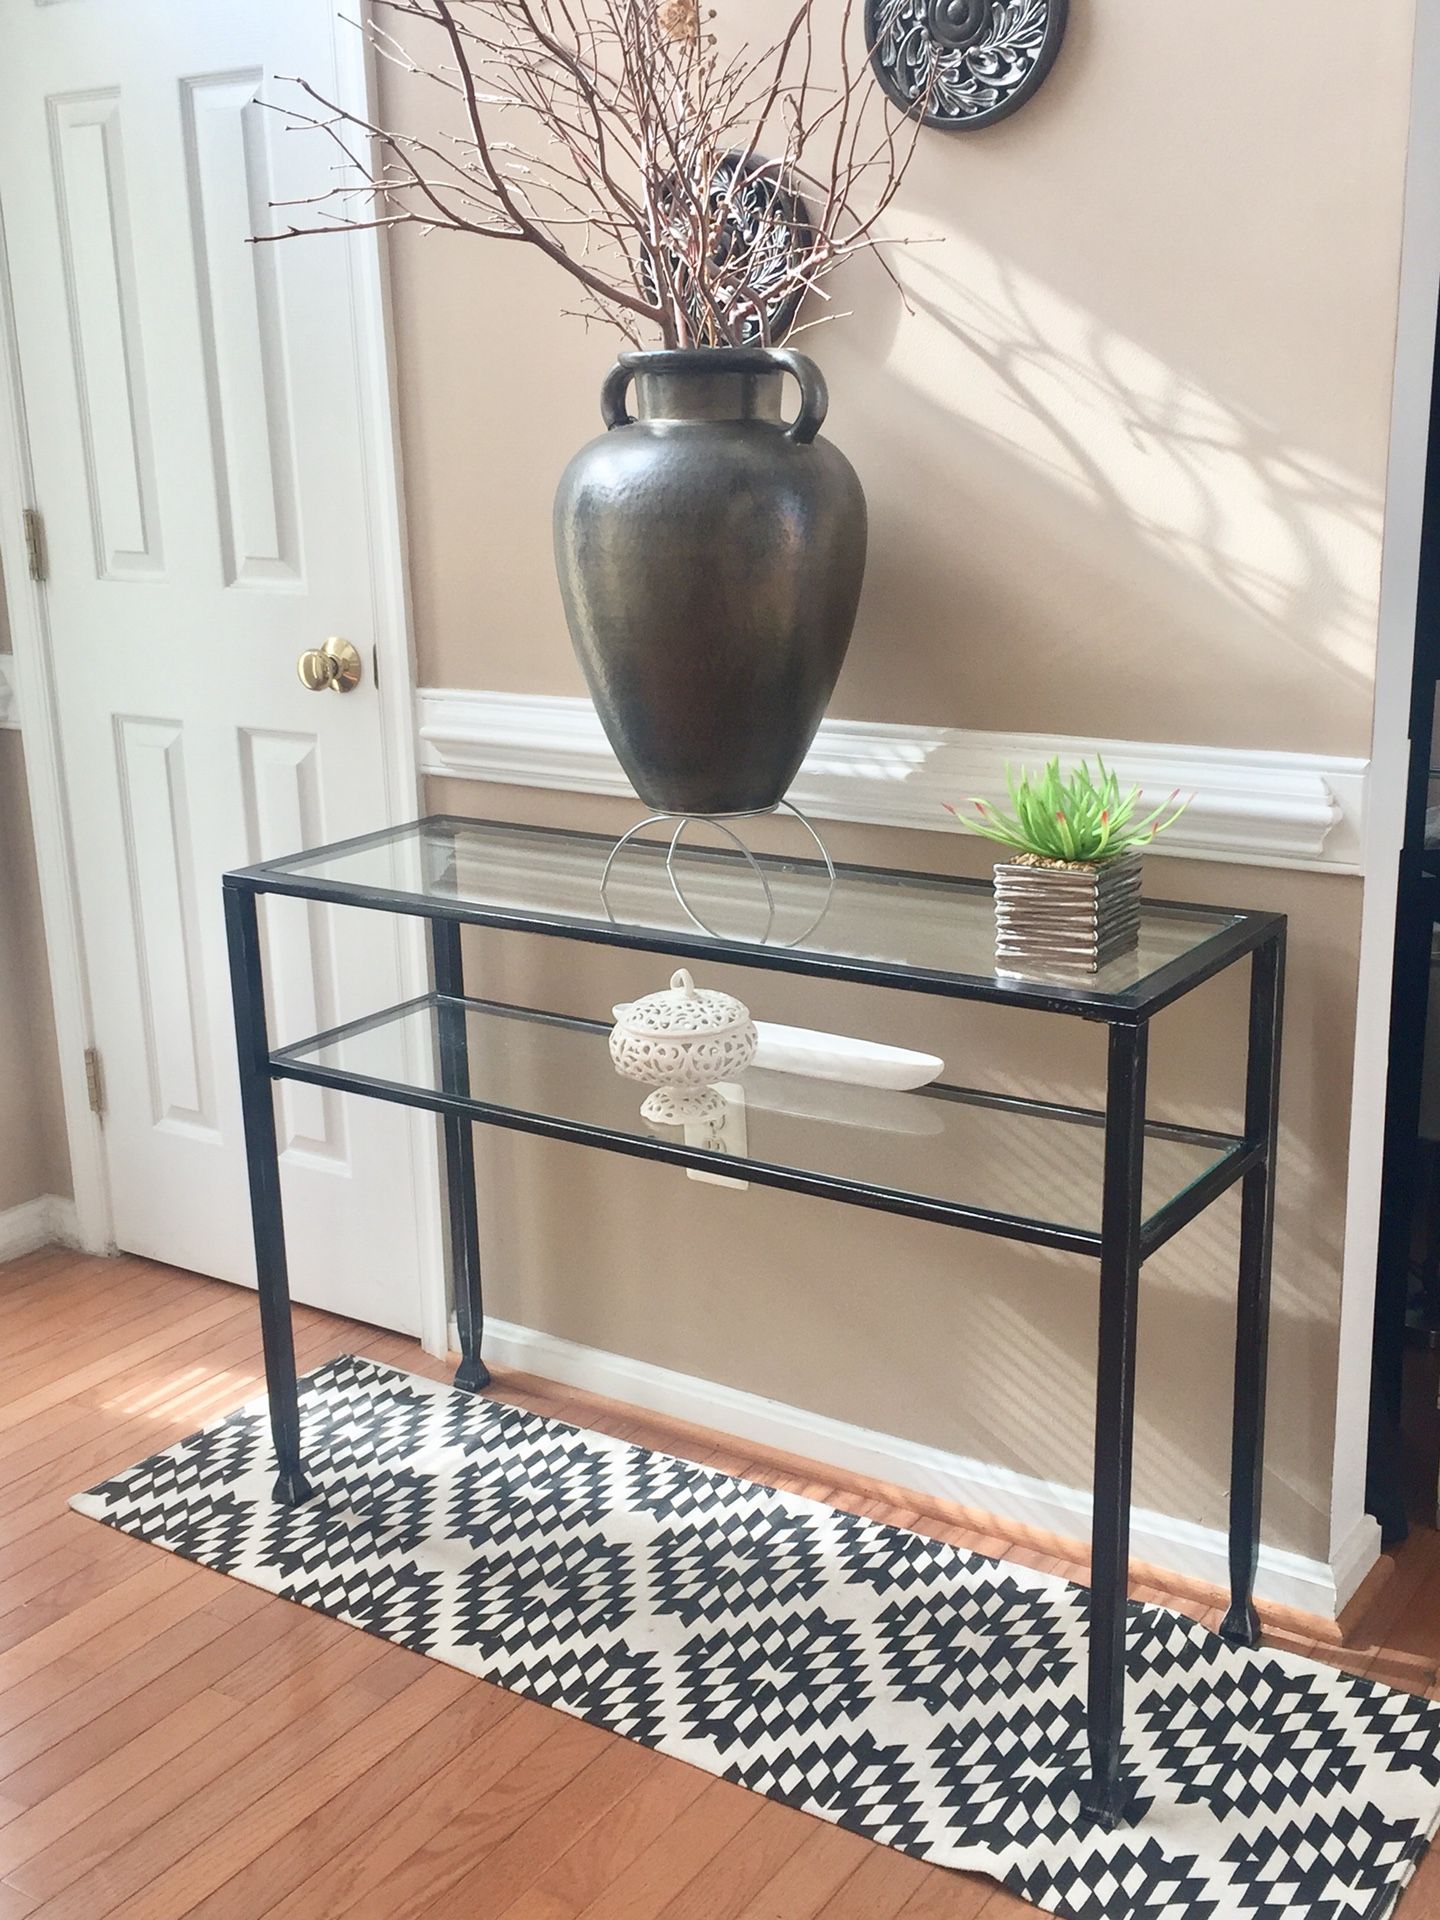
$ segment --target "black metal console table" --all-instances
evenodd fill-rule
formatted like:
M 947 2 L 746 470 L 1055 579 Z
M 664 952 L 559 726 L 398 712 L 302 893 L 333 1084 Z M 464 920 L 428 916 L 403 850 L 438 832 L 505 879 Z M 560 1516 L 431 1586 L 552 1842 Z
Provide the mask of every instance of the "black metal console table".
M 1088 1734 L 1092 1773 L 1081 1794 L 1088 1815 L 1110 1827 L 1124 1820 L 1127 1794 L 1120 1774 L 1138 1286 L 1143 1261 L 1232 1186 L 1242 1185 L 1229 1546 L 1231 1604 L 1221 1631 L 1232 1644 L 1256 1645 L 1260 1629 L 1252 1598 L 1258 1551 L 1285 924 L 1283 916 L 1147 901 L 1137 950 L 1079 984 L 1050 984 L 996 976 L 988 884 L 842 865 L 825 915 L 799 946 L 781 943 L 809 925 L 825 891 L 823 871 L 807 862 L 762 860 L 776 906 L 770 944 L 703 933 L 686 917 L 669 887 L 663 844 L 628 851 L 602 899 L 601 878 L 612 843 L 598 836 L 439 817 L 227 874 L 224 886 L 268 1386 L 278 1469 L 276 1499 L 295 1504 L 310 1496 L 301 1454 L 272 1083 L 288 1079 L 382 1099 L 443 1115 L 452 1265 L 462 1360 L 455 1384 L 478 1393 L 490 1380 L 479 1351 L 483 1324 L 471 1126 L 479 1121 L 1087 1255 L 1100 1263 Z M 679 1129 L 653 1129 L 639 1118 L 640 1089 L 613 1072 L 603 1023 L 465 997 L 460 929 L 469 924 L 868 984 L 1089 1019 L 1108 1027 L 1107 1093 L 1100 1111 L 940 1084 L 901 1097 L 926 1124 L 898 1136 L 814 1119 L 773 1085 L 791 1077 L 750 1071 L 749 1151 L 743 1159 L 685 1144 Z M 257 898 L 267 893 L 423 917 L 431 927 L 433 992 L 273 1051 L 267 1033 Z M 1249 955 L 1252 968 L 1243 1133 L 1233 1134 L 1146 1119 L 1148 1026 L 1154 1014 Z M 1030 1218 L 1028 1189 L 975 1193 L 977 1146 L 1018 1131 L 1031 1140 L 1066 1141 L 1093 1161 L 1093 1199 L 1082 1220 Z M 686 884 L 742 925 L 753 877 L 731 853 L 685 852 Z

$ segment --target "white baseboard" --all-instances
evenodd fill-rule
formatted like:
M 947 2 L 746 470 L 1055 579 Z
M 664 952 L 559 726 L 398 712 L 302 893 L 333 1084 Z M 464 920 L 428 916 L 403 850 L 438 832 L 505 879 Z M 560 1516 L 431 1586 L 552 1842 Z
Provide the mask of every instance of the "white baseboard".
M 1362 1514 L 1348 1535 L 1332 1548 L 1331 1569 L 1337 1596 L 1336 1613 L 1348 1604 L 1380 1557 L 1381 1534 L 1378 1522 L 1368 1514 Z
M 45 1195 L 0 1212 L 0 1261 L 13 1259 L 51 1245 L 71 1247 L 79 1244 L 75 1205 L 72 1198 L 52 1195 Z
M 1090 1535 L 1091 1499 L 1084 1492 L 883 1433 L 493 1318 L 485 1323 L 485 1356 L 495 1363 L 952 1502 L 1028 1527 L 1083 1541 Z M 1262 1545 L 1256 1591 L 1262 1599 L 1330 1619 L 1336 1618 L 1378 1555 L 1378 1531 L 1369 1520 L 1344 1545 L 1334 1564 Z M 1228 1584 L 1228 1550 L 1224 1532 L 1138 1508 L 1132 1513 L 1131 1548 L 1133 1558 L 1166 1571 L 1223 1587 Z
M 953 832 L 945 804 L 961 804 L 972 795 L 1004 797 L 1007 764 L 1035 768 L 1056 754 L 1068 763 L 1100 753 L 1124 781 L 1139 783 L 1150 806 L 1177 790 L 1195 796 L 1184 816 L 1152 848 L 1156 854 L 1342 873 L 1360 872 L 1368 766 L 1364 759 L 1290 752 L 994 732 L 826 718 L 789 796 L 799 808 L 818 819 Z M 589 700 L 583 697 L 499 693 L 474 689 L 420 689 L 416 696 L 420 762 L 425 774 L 635 799 Z

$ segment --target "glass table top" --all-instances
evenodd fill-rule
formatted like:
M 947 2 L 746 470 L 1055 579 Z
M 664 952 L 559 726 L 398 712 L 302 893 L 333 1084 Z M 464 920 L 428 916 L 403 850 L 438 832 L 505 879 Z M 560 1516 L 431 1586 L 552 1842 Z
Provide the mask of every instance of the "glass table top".
M 738 853 L 684 845 L 675 858 L 675 872 L 703 929 L 688 918 L 670 886 L 664 839 L 631 842 L 604 876 L 615 842 L 605 836 L 440 816 L 252 867 L 232 878 L 265 889 L 354 904 L 445 914 L 489 924 L 943 992 L 1075 1010 L 1114 1007 L 1140 1010 L 1161 1003 L 1256 944 L 1274 916 L 1145 901 L 1137 947 L 1090 976 L 1044 979 L 996 973 L 992 897 L 990 883 L 839 864 L 833 890 L 820 862 L 757 856 L 764 883 Z M 767 911 L 764 885 L 773 899 L 773 918 Z
M 1032 1230 L 1040 1214 L 1054 1231 L 1010 1234 L 1092 1253 L 1099 1248 L 1104 1142 L 1101 1116 L 938 1085 L 911 1092 L 882 1090 L 751 1068 L 727 1085 L 724 1128 L 655 1125 L 640 1115 L 647 1087 L 619 1075 L 608 1054 L 608 1027 L 598 1022 L 434 995 L 275 1052 L 272 1063 L 290 1077 L 336 1073 L 355 1091 L 459 1095 L 489 1110 L 481 1117 L 631 1152 L 687 1146 L 716 1157 L 727 1175 L 744 1177 L 749 1162 L 813 1177 L 837 1196 L 885 1206 L 887 1194 L 902 1203 L 892 1209 L 973 1226 L 966 1211 Z M 1237 1163 L 1245 1143 L 1229 1136 L 1153 1123 L 1147 1130 L 1142 1205 L 1147 1222 L 1224 1162 Z

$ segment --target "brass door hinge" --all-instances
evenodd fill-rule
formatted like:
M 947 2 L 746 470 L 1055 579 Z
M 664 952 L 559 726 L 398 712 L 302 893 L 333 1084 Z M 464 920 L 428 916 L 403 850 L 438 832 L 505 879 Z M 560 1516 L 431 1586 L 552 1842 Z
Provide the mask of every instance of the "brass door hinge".
M 103 1116 L 105 1109 L 103 1072 L 98 1049 L 92 1046 L 85 1049 L 84 1060 L 87 1095 L 91 1111 L 98 1116 Z
M 29 576 L 32 581 L 43 582 L 49 577 L 43 520 L 37 508 L 28 507 L 23 510 L 24 537 L 27 556 Z

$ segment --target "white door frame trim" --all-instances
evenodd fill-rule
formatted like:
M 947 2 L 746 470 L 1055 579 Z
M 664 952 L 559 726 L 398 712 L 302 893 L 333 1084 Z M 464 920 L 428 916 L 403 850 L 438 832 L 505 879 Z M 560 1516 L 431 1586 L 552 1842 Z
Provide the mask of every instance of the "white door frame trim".
M 112 1212 L 101 1124 L 90 1110 L 83 1058 L 94 1032 L 79 910 L 45 592 L 29 578 L 22 515 L 34 505 L 24 400 L 0 219 L 0 551 L 14 652 L 14 689 L 24 740 L 75 1202 L 75 1236 L 88 1252 L 113 1250 Z M 372 631 L 377 672 L 387 819 L 399 824 L 420 812 L 420 778 L 413 723 L 414 668 L 388 288 L 383 238 L 372 230 L 346 240 L 352 336 L 361 424 L 368 540 L 373 568 Z M 444 1256 L 439 1221 L 439 1170 L 435 1126 L 426 1115 L 415 1114 L 411 1130 L 410 1166 L 417 1224 L 416 1271 L 422 1344 L 431 1352 L 444 1352 L 448 1314 Z M 373 96 L 373 59 L 366 34 L 330 9 L 339 99 L 366 116 Z M 395 930 L 404 994 L 420 993 L 428 983 L 427 956 L 420 924 L 397 916 Z
M 1417 8 L 1378 626 L 1371 757 L 1366 810 L 1363 897 L 1339 1336 L 1332 1494 L 1332 1559 L 1364 1522 L 1373 1344 L 1399 860 L 1404 834 L 1422 524 L 1429 439 L 1440 270 L 1440 6 L 1440 0 L 1421 0 Z M 1370 1522 L 1376 1555 L 1379 1527 Z
M 354 232 L 344 243 L 350 255 L 352 316 L 365 464 L 365 493 L 374 596 L 373 628 L 384 763 L 386 817 L 398 825 L 424 811 L 412 709 L 417 679 L 408 578 L 404 490 L 401 466 L 395 362 L 386 237 L 381 229 Z M 417 1111 L 408 1116 L 411 1179 L 415 1198 L 417 1284 L 420 1340 L 425 1351 L 440 1356 L 446 1352 L 449 1314 L 447 1271 L 440 1221 L 440 1176 L 437 1123 Z M 339 99 L 371 119 L 376 83 L 374 47 L 364 27 L 332 11 Z M 413 997 L 429 989 L 429 964 L 424 923 L 407 916 L 393 917 L 402 994 Z

